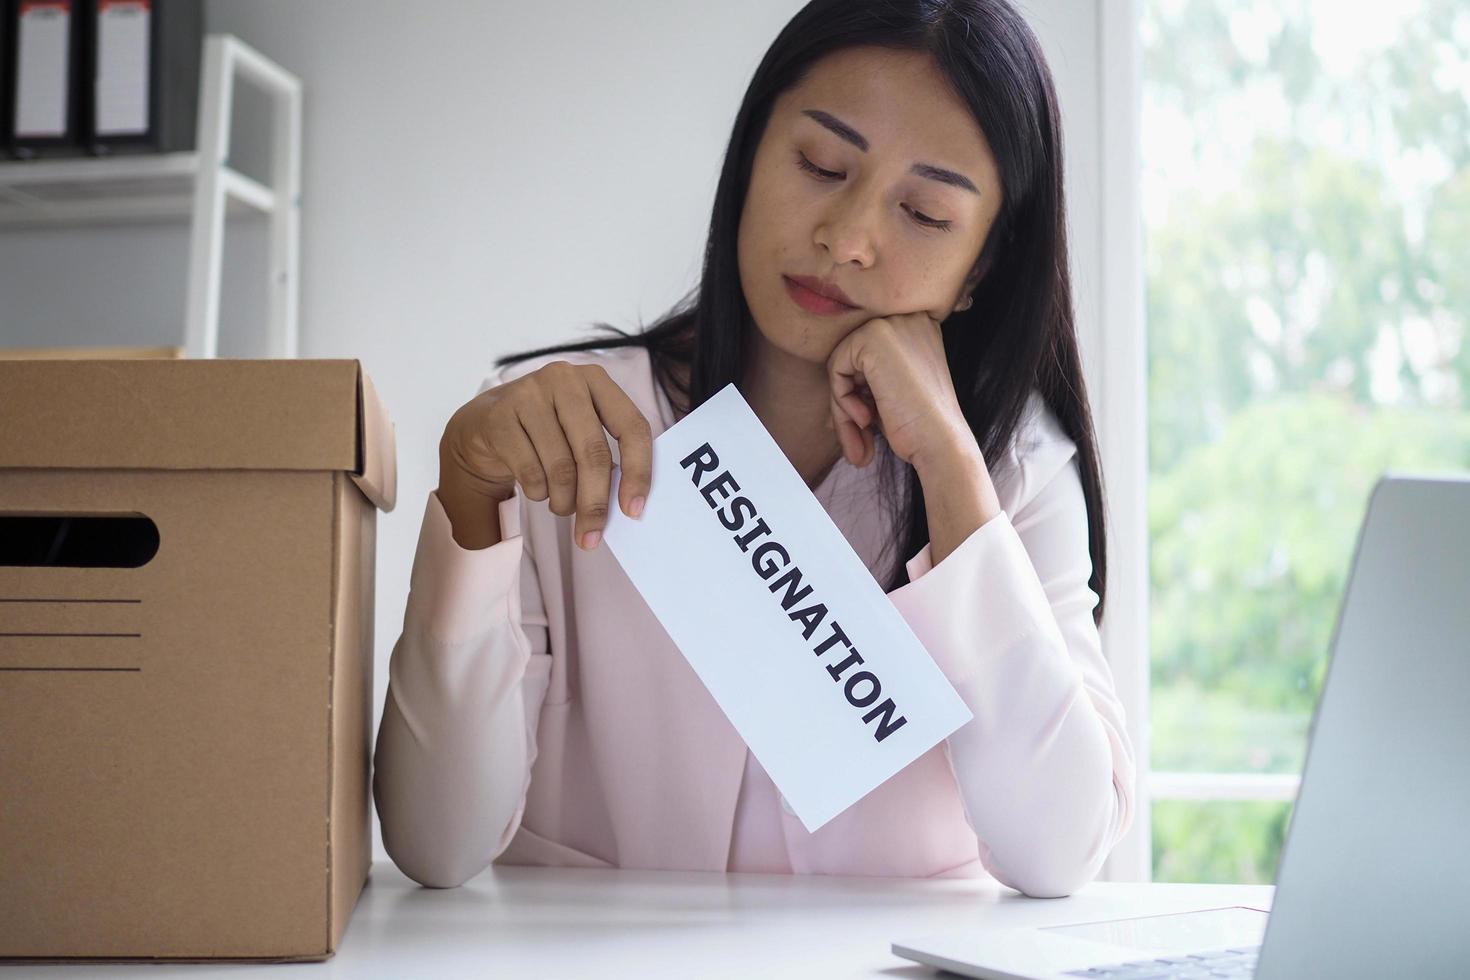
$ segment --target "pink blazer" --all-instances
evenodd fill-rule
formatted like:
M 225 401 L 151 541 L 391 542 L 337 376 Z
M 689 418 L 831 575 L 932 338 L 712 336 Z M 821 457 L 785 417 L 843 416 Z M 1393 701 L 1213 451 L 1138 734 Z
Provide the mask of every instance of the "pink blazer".
M 435 493 L 428 495 L 400 637 L 391 655 L 387 696 L 375 751 L 373 787 L 386 851 L 407 875 L 425 885 L 452 888 L 497 863 L 900 876 L 989 876 L 1030 896 L 1060 896 L 1091 880 L 1132 820 L 1135 761 L 1094 620 L 1086 514 L 1074 446 L 1035 392 L 1012 451 L 988 463 L 1003 509 L 933 568 L 928 546 L 906 560 L 911 582 L 888 596 L 972 710 L 975 719 L 814 833 L 805 831 L 604 544 L 585 553 L 572 542 L 572 520 L 518 494 L 501 505 L 502 542 L 474 552 L 459 547 Z M 878 470 L 838 461 L 814 494 L 881 583 L 896 559 L 888 520 L 873 493 Z M 675 420 L 641 346 L 540 356 L 496 371 L 479 390 L 514 379 L 554 359 L 601 364 L 646 415 L 656 436 Z

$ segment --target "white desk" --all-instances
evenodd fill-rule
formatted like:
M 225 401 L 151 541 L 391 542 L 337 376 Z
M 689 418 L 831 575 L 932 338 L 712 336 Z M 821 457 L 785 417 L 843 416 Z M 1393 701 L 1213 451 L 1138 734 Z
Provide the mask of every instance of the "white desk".
M 323 962 L 299 964 L 167 964 L 106 963 L 4 967 L 0 980 L 67 975 L 134 978 L 157 971 L 169 977 L 272 975 L 276 977 L 528 977 L 540 980 L 563 977 L 753 977 L 931 977 L 937 972 L 891 954 L 891 939 L 973 922 L 981 917 L 1019 924 L 1077 921 L 1238 903 L 1268 908 L 1274 891 L 1271 885 L 1196 885 L 1093 882 L 1065 899 L 1032 899 L 985 881 L 494 867 L 458 889 L 424 889 L 378 858 L 337 955 Z

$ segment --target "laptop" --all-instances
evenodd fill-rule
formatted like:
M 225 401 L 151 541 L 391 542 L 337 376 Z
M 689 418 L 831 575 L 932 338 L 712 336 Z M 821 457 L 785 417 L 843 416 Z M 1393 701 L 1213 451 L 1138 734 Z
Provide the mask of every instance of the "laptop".
M 1267 980 L 1325 977 L 1470 977 L 1470 475 L 1416 476 L 1388 473 L 1375 484 L 1360 531 L 1333 635 L 1328 670 L 1311 724 L 1306 763 L 1278 867 L 1271 910 L 1231 907 L 1090 921 L 1059 915 L 1053 924 L 1024 928 L 985 927 L 893 942 L 896 955 L 968 976 L 1014 980 L 1073 980 L 1080 977 L 1143 978 L 1239 976 Z

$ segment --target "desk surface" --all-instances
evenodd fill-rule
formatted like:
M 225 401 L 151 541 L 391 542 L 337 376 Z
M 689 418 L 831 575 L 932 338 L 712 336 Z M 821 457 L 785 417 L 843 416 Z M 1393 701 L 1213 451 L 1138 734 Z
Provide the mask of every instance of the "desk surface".
M 988 880 L 875 878 L 509 867 L 494 867 L 458 889 L 424 889 L 378 858 L 337 955 L 323 962 L 294 964 L 168 964 L 167 976 L 241 976 L 244 972 L 271 971 L 276 976 L 399 977 L 431 974 L 436 977 L 530 976 L 534 978 L 624 976 L 686 978 L 690 976 L 929 977 L 937 972 L 890 953 L 891 940 L 986 920 L 1020 925 L 1057 923 L 1236 904 L 1268 908 L 1274 889 L 1269 885 L 1091 883 L 1064 899 L 1031 899 Z M 146 963 L 82 963 L 4 967 L 2 980 L 69 975 L 135 978 L 155 969 Z

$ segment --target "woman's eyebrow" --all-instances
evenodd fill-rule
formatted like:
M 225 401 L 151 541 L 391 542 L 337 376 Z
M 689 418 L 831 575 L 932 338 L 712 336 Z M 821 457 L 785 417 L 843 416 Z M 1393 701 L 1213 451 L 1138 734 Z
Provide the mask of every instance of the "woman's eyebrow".
M 842 139 L 857 147 L 861 152 L 867 152 L 869 145 L 868 140 L 849 125 L 827 112 L 817 109 L 803 109 L 803 114 L 811 118 Z M 914 163 L 910 169 L 910 173 L 967 190 L 978 195 L 980 192 L 973 182 L 963 175 L 947 169 L 924 163 Z

